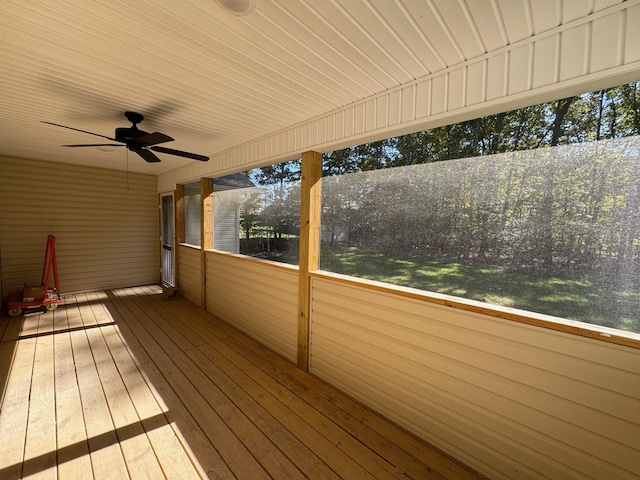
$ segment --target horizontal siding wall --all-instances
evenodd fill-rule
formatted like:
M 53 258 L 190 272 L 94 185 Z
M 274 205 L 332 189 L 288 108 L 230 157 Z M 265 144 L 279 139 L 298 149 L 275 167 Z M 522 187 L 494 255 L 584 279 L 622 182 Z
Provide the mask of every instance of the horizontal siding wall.
M 263 344 L 292 361 L 296 361 L 297 354 L 298 268 L 277 265 L 232 255 L 213 252 L 207 252 L 207 310 L 232 324 Z
M 158 209 L 156 189 L 156 177 L 119 171 L 4 157 L 0 157 L 0 251 L 4 293 L 21 288 L 24 283 L 39 283 L 41 279 L 46 241 L 49 234 L 56 235 L 56 252 L 61 289 L 62 293 L 94 289 L 155 283 L 159 281 L 158 230 Z
M 635 81 L 640 78 L 640 45 L 637 26 L 640 21 L 640 4 L 635 0 L 617 4 L 530 37 L 515 41 L 507 47 L 469 60 L 462 64 L 394 88 L 321 116 L 215 155 L 210 163 L 195 162 L 158 177 L 158 191 L 172 190 L 176 183 L 249 169 L 255 167 L 298 158 L 302 152 L 310 150 L 324 152 L 465 120 Z
M 492 478 L 539 479 L 637 479 L 640 471 L 640 351 L 590 339 L 446 307 L 407 297 L 315 276 L 312 280 L 311 372 L 324 379 Z
M 178 286 L 181 294 L 191 301 L 199 305 L 201 301 L 201 272 L 200 268 L 201 256 L 201 252 L 200 248 L 191 246 L 179 245 L 179 253 Z

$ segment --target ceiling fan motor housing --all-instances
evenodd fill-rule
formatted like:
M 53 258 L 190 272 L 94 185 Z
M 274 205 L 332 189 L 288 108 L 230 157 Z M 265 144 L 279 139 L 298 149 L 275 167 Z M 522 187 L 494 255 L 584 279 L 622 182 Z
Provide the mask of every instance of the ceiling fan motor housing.
M 147 134 L 147 132 L 140 130 L 134 125 L 133 127 L 123 127 L 115 129 L 115 139 L 122 142 L 126 142 L 130 141 Z

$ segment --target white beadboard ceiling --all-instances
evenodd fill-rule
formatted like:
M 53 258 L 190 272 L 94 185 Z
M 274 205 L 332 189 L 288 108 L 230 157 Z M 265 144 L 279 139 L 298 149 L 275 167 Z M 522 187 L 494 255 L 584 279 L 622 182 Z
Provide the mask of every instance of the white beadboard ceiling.
M 162 146 L 208 155 L 212 155 L 462 63 L 621 3 L 624 0 L 255 0 L 255 11 L 240 17 L 223 10 L 215 0 L 28 0 L 1 0 L 0 13 L 0 155 L 112 168 L 157 175 L 188 164 L 190 160 L 161 154 L 162 163 L 148 164 L 122 147 L 106 152 L 91 148 L 64 148 L 61 144 L 102 143 L 98 137 L 41 123 L 41 119 L 112 137 L 116 127 L 130 126 L 122 112 L 133 109 L 146 117 L 140 128 L 149 132 L 160 131 L 177 139 Z

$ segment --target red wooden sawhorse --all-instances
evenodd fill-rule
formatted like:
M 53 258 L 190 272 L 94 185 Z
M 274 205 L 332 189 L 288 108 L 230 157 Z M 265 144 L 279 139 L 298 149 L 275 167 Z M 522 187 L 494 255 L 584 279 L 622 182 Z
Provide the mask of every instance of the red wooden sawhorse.
M 27 309 L 43 307 L 50 311 L 56 309 L 59 303 L 63 302 L 60 293 L 56 255 L 55 252 L 55 236 L 49 235 L 47 239 L 41 283 L 42 293 L 42 298 L 31 300 L 25 299 L 25 290 L 10 292 L 8 296 L 8 312 L 10 316 L 17 316 L 21 314 L 23 309 Z M 49 285 L 51 274 L 53 274 L 54 285 L 51 289 Z

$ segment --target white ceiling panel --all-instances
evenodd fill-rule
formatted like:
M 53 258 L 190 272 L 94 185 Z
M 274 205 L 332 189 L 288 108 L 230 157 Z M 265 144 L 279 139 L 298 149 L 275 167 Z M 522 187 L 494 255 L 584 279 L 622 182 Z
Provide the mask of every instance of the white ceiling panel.
M 498 0 L 500 13 L 503 23 L 503 27 L 506 32 L 508 44 L 512 44 L 531 36 L 534 34 L 532 12 L 531 0 Z
M 445 0 L 433 0 L 440 14 L 450 36 L 449 41 L 456 46 L 464 60 L 474 58 L 487 52 L 486 51 L 475 21 L 472 16 L 471 11 L 468 7 L 466 2 L 453 2 Z
M 176 139 L 161 146 L 206 155 L 216 154 L 302 123 L 468 61 L 587 14 L 622 2 L 616 0 L 257 0 L 254 12 L 238 17 L 221 8 L 216 0 L 193 0 L 182 2 L 170 0 L 1 0 L 0 15 L 0 155 L 22 157 L 159 174 L 188 164 L 192 160 L 159 153 L 160 163 L 149 164 L 123 147 L 106 152 L 93 148 L 68 148 L 60 145 L 103 142 L 99 136 L 114 137 L 116 127 L 129 127 L 124 111 L 136 111 L 146 116 L 139 128 L 148 132 L 162 132 Z M 47 121 L 98 134 L 92 135 L 41 123 Z
M 467 2 L 467 7 L 475 24 L 481 39 L 481 44 L 485 53 L 502 47 L 507 43 L 506 32 L 505 32 L 501 16 L 496 14 L 496 4 L 495 0 L 473 0 Z
M 435 51 L 441 66 L 434 71 L 455 65 L 465 60 L 458 44 L 449 28 L 445 22 L 442 15 L 434 4 L 432 0 L 418 1 L 404 0 L 403 4 L 413 19 L 416 19 L 416 28 L 425 38 L 429 39 L 429 43 Z M 461 17 L 459 26 L 465 27 L 466 20 Z
M 561 25 L 562 21 L 562 3 L 555 0 L 535 0 L 531 5 L 534 33 L 541 33 Z
M 562 22 L 565 23 L 578 19 L 593 12 L 595 5 L 595 0 L 564 0 L 562 3 Z

